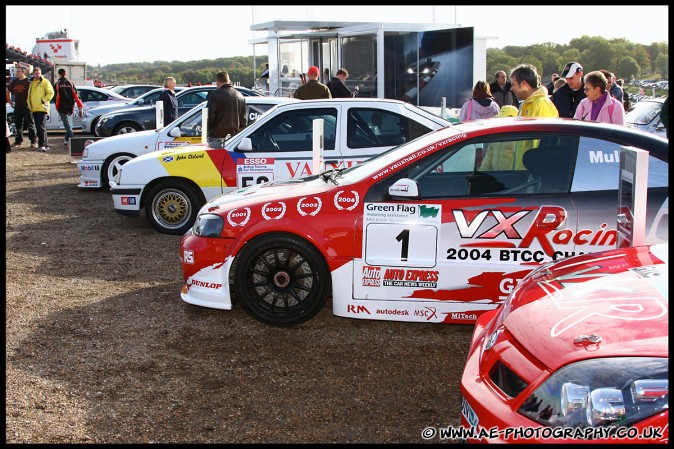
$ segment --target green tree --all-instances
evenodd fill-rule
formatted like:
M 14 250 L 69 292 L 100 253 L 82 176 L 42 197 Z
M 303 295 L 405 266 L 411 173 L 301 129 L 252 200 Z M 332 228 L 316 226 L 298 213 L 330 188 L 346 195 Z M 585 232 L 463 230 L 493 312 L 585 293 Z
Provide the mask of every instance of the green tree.
M 656 57 L 655 62 L 655 66 L 657 72 L 658 70 L 661 74 L 661 77 L 666 78 L 668 78 L 668 54 L 661 53 Z
M 633 57 L 629 56 L 623 56 L 618 62 L 613 70 L 617 77 L 622 78 L 628 80 L 634 77 L 636 78 L 640 76 L 641 70 L 637 62 Z

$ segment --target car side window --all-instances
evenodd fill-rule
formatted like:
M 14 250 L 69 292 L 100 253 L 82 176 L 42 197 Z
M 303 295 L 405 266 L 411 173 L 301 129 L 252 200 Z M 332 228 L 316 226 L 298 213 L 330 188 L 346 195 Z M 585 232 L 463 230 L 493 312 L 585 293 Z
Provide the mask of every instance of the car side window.
M 311 152 L 313 147 L 313 120 L 318 119 L 324 119 L 324 151 L 335 150 L 335 143 L 337 116 L 337 110 L 333 108 L 315 108 L 313 109 L 301 109 L 287 111 L 278 115 L 253 132 L 248 136 L 252 143 L 253 151 L 262 152 L 278 152 L 301 151 Z
M 352 148 L 360 148 L 390 146 L 399 145 L 431 131 L 429 128 L 405 117 L 395 113 L 378 109 L 360 108 L 350 108 L 347 119 L 347 147 Z
M 246 103 L 247 113 L 247 126 L 251 124 L 259 118 L 263 114 L 274 106 L 274 104 L 250 104 Z
M 186 107 L 191 108 L 199 104 L 205 100 L 205 95 L 203 98 L 194 92 L 181 96 L 178 100 L 178 107 Z
M 620 154 L 620 144 L 595 138 L 583 137 L 580 140 L 577 162 L 576 160 L 575 174 L 571 190 L 573 192 L 584 192 L 610 190 L 618 190 Z M 651 155 L 649 159 L 648 187 L 668 187 L 668 163 L 658 159 Z
M 202 109 L 196 113 L 182 122 L 180 126 L 181 137 L 200 137 L 202 134 Z
M 577 146 L 576 137 L 546 135 L 526 136 L 505 135 L 500 137 L 474 141 L 449 147 L 431 158 L 426 159 L 409 171 L 408 177 L 417 181 L 421 196 L 425 199 L 458 196 L 550 194 L 568 192 L 571 181 Z
M 85 101 L 107 101 L 110 97 L 106 94 L 94 91 L 87 91 L 87 100 Z

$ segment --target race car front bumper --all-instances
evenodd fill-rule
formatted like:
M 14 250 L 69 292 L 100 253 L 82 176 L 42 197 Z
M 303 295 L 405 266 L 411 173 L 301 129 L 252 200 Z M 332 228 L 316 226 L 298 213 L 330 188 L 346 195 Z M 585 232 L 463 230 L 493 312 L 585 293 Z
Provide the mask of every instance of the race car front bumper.
M 77 168 L 80 174 L 80 181 L 78 185 L 79 188 L 99 188 L 103 187 L 101 178 L 102 162 L 86 162 L 80 159 L 77 163 Z

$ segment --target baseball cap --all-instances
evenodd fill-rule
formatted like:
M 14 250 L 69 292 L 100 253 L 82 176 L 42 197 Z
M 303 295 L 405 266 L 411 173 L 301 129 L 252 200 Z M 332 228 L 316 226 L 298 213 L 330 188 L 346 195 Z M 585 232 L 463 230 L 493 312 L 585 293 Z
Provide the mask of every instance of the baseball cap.
M 512 105 L 504 105 L 500 110 L 498 114 L 494 116 L 495 118 L 510 117 L 514 117 L 518 116 L 519 111 L 518 108 Z
M 66 70 L 64 68 L 60 68 L 58 71 L 59 76 L 60 75 L 64 75 L 66 74 Z
M 581 65 L 577 62 L 570 62 L 565 66 L 561 75 L 564 78 L 569 78 L 573 77 L 576 73 L 584 71 Z
M 313 76 L 318 76 L 319 74 L 319 70 L 317 66 L 312 66 L 308 69 L 307 74 Z

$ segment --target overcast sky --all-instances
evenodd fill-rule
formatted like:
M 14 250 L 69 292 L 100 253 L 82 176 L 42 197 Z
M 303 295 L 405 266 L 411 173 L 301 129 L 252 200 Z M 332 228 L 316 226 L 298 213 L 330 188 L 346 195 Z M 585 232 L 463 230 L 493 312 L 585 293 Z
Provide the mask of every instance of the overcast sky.
M 351 5 L 309 6 L 232 5 L 228 6 L 143 6 L 121 5 L 99 6 L 57 6 L 35 5 L 30 2 L 20 6 L 6 5 L 6 42 L 31 52 L 37 38 L 49 32 L 67 28 L 71 37 L 80 40 L 80 60 L 92 65 L 135 62 L 184 61 L 253 55 L 253 46 L 247 42 L 252 38 L 264 37 L 266 32 L 250 32 L 250 24 L 281 20 L 314 20 L 376 22 L 457 24 L 475 27 L 475 35 L 492 38 L 487 41 L 488 48 L 501 48 L 507 45 L 527 45 L 546 42 L 565 44 L 581 35 L 602 36 L 608 39 L 621 37 L 635 43 L 668 42 L 668 6 L 590 6 L 572 5 L 528 6 L 519 5 L 503 6 L 355 6 Z M 255 54 L 266 54 L 266 48 L 256 45 Z

